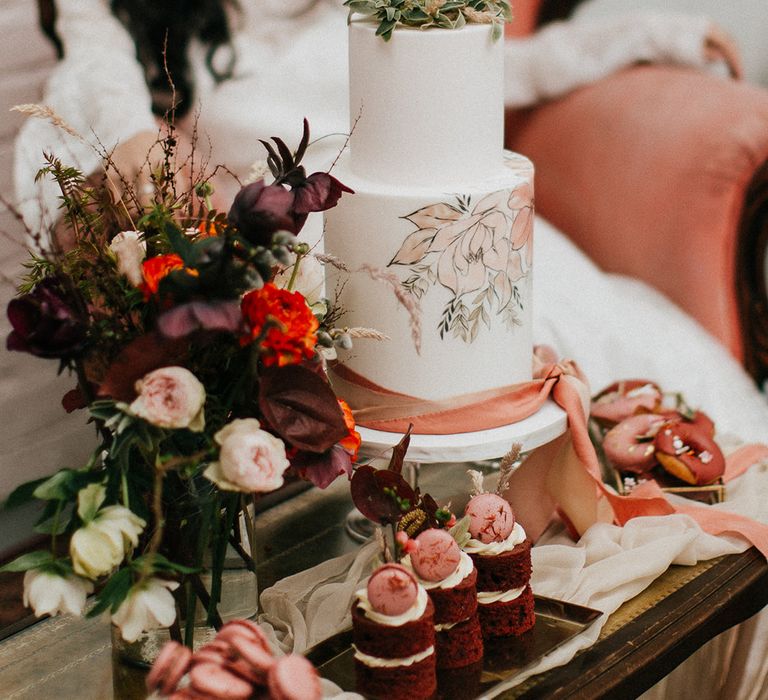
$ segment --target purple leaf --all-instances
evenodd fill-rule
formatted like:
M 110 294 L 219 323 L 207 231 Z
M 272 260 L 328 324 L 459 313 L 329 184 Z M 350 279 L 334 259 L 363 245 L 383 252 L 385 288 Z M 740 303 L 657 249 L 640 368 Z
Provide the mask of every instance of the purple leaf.
M 345 437 L 348 432 L 342 411 L 335 395 L 329 384 L 314 372 L 298 364 L 281 367 L 271 367 L 264 370 L 260 379 L 259 394 L 259 408 L 270 425 L 283 439 L 296 448 L 322 454 Z
M 403 502 L 407 500 L 412 508 L 417 499 L 417 494 L 401 475 L 387 469 L 376 470 L 366 465 L 356 468 L 351 480 L 350 489 L 353 502 L 358 510 L 367 518 L 380 524 L 395 523 L 401 519 L 405 512 L 400 506 L 393 493 Z
M 294 211 L 299 215 L 313 212 L 324 211 L 335 206 L 344 192 L 353 193 L 355 192 L 326 172 L 315 172 L 307 177 L 303 184 L 297 186 L 292 190 L 295 196 Z
M 302 478 L 309 481 L 319 488 L 323 489 L 330 485 L 337 477 L 343 474 L 352 475 L 352 463 L 350 455 L 338 445 L 334 445 L 331 449 L 321 454 L 304 451 L 299 451 L 295 457 L 291 460 L 291 464 Z
M 242 326 L 242 315 L 238 301 L 226 300 L 225 301 L 207 302 L 195 301 L 176 307 L 160 316 L 158 320 L 158 329 L 163 336 L 170 339 L 176 339 L 185 337 L 199 330 L 216 331 L 235 333 Z

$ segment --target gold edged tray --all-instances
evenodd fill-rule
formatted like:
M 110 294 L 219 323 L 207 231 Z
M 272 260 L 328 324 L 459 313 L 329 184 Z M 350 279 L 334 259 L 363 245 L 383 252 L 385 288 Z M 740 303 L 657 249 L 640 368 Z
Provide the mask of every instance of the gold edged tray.
M 534 596 L 536 617 L 535 627 L 520 638 L 498 638 L 487 644 L 483 663 L 462 669 L 438 673 L 438 698 L 446 700 L 472 700 L 490 691 L 499 684 L 507 681 L 535 662 L 584 630 L 603 613 L 597 610 L 541 596 Z M 349 628 L 325 640 L 308 651 L 306 655 L 322 676 L 337 684 L 343 691 L 355 691 L 355 674 L 352 645 L 352 629 Z

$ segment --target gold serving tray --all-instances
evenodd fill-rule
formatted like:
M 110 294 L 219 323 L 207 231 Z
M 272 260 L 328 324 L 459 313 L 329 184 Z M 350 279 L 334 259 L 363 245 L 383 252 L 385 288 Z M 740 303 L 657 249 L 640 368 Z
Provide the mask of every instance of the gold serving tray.
M 472 700 L 490 691 L 496 686 L 511 679 L 521 671 L 584 630 L 603 613 L 597 610 L 541 596 L 535 596 L 536 622 L 534 628 L 521 638 L 498 638 L 487 644 L 482 666 L 478 663 L 472 667 L 438 674 L 438 698 L 442 700 Z M 352 629 L 349 628 L 325 640 L 308 651 L 306 655 L 318 669 L 321 675 L 335 683 L 344 691 L 355 691 L 355 674 L 352 645 Z

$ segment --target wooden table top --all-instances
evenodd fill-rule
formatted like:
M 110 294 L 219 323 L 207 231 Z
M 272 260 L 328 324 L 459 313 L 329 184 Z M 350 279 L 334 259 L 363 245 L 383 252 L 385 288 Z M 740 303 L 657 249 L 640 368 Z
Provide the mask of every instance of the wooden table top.
M 598 641 L 565 665 L 533 677 L 501 696 L 505 698 L 632 698 L 652 686 L 706 642 L 732 625 L 747 619 L 768 603 L 768 563 L 754 548 L 739 555 L 732 555 L 690 566 L 673 566 L 637 597 L 628 601 L 609 618 Z M 348 485 L 340 479 L 325 491 L 309 490 L 262 513 L 257 520 L 258 566 L 259 588 L 265 588 L 282 578 L 359 547 L 346 534 L 342 523 L 351 506 Z M 22 646 L 45 644 L 44 626 L 50 625 L 58 630 L 65 620 L 44 621 L 18 633 L 19 628 L 33 620 L 28 617 L 6 632 L 16 632 L 0 644 L 0 688 L 15 672 L 14 688 L 28 687 L 32 670 L 57 678 L 57 684 L 77 681 L 76 674 L 100 672 L 100 693 L 109 682 L 108 622 L 73 620 L 66 623 L 83 646 L 93 644 L 93 649 L 77 647 L 89 664 L 68 663 L 70 670 L 55 668 L 38 671 L 41 655 L 28 652 L 28 660 L 14 648 L 17 638 Z M 439 469 L 422 469 L 421 485 L 439 500 L 450 498 L 452 485 L 465 482 L 466 465 L 441 465 Z M 102 694 L 79 698 L 104 698 Z M 18 697 L 41 697 L 22 693 Z M 43 689 L 34 684 L 34 693 Z M 93 625 L 91 633 L 84 629 Z

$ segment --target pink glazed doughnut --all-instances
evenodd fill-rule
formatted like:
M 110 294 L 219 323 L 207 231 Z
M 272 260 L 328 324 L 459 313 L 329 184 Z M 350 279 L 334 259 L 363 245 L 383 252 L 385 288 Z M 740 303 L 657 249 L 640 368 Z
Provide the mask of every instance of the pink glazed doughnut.
M 654 412 L 660 406 L 663 396 L 661 388 L 652 381 L 640 379 L 633 379 L 613 383 L 601 391 L 592 401 L 590 415 L 604 427 L 611 427 L 628 417 L 640 412 Z
M 680 421 L 667 423 L 658 433 L 655 439 L 656 457 L 666 471 L 690 485 L 704 485 L 714 483 L 725 471 L 725 458 L 719 447 L 707 433 L 706 428 L 690 423 Z
M 189 667 L 192 654 L 190 649 L 174 641 L 169 641 L 164 645 L 146 678 L 146 686 L 149 692 L 159 691 L 163 695 L 169 695 L 175 688 Z
M 435 582 L 441 581 L 452 574 L 457 568 L 461 559 L 461 551 L 453 537 L 446 530 L 432 529 L 427 529 L 417 536 L 418 547 L 410 555 L 411 563 L 415 572 L 422 580 Z
M 306 658 L 297 654 L 291 654 L 278 659 L 269 671 L 268 686 L 272 700 L 320 700 L 322 694 L 320 680 L 316 670 Z
M 385 564 L 373 572 L 369 579 L 367 586 L 367 593 L 369 602 L 374 610 L 385 615 L 396 616 L 404 613 L 414 605 L 417 599 L 418 591 L 418 584 L 412 573 L 399 564 Z
M 604 437 L 603 449 L 608 460 L 620 471 L 626 471 L 640 474 L 646 472 L 656 464 L 655 449 L 653 439 L 661 426 L 665 423 L 665 417 L 655 414 L 638 414 L 627 418 L 623 420 L 608 431 Z
M 496 542 L 501 542 L 507 539 L 514 528 L 515 520 L 510 504 L 499 495 L 492 493 L 482 493 L 473 497 L 466 506 L 465 513 L 470 519 L 469 531 L 473 538 L 485 544 Z

